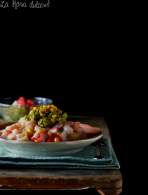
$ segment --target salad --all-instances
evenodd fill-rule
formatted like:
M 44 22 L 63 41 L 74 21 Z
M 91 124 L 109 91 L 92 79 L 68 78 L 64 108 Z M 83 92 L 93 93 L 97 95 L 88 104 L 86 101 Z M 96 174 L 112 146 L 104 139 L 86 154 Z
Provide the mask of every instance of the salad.
M 86 139 L 88 134 L 89 135 L 93 136 L 99 133 L 101 133 L 101 129 L 96 127 L 93 127 L 87 124 L 83 124 L 79 122 L 68 121 L 68 115 L 56 106 L 52 104 L 48 105 L 44 105 L 32 106 L 32 107 L 28 114 L 18 120 L 19 121 L 5 128 L 5 129 L 0 132 L 0 137 L 4 139 L 22 141 L 29 141 L 41 143 L 42 142 L 55 142 L 68 141 Z
M 20 118 L 29 113 L 29 112 L 33 106 L 43 104 L 48 104 L 52 103 L 52 100 L 48 98 L 38 97 L 36 97 L 28 99 L 22 96 L 20 97 L 10 104 L 0 104 L 0 113 L 3 118 L 7 121 L 11 122 L 15 122 L 19 120 Z

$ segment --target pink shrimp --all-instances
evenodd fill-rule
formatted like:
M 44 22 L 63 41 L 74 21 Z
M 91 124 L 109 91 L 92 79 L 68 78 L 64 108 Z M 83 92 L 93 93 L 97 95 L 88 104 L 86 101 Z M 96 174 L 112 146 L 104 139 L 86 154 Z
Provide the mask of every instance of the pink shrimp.
M 11 131 L 15 129 L 19 129 L 18 130 L 22 128 L 22 125 L 20 123 L 17 123 L 13 124 L 9 126 L 6 127 L 6 130 Z
M 94 134 L 101 133 L 102 132 L 100 128 L 99 127 L 95 127 L 87 124 L 79 123 L 81 122 L 76 122 L 68 121 L 66 124 L 71 127 L 72 127 L 74 131 L 83 132 L 87 134 Z
M 77 130 L 82 130 L 84 133 L 89 134 L 97 134 L 103 132 L 100 130 L 102 129 L 98 127 L 94 127 L 90 125 L 86 124 L 84 124 L 80 123 L 79 126 L 78 128 L 77 126 Z

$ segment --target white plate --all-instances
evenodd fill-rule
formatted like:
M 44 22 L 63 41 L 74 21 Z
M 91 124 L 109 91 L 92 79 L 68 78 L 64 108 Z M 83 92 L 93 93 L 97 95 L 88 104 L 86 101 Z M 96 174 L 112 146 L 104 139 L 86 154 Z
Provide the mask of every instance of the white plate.
M 85 147 L 91 144 L 100 139 L 100 138 L 104 135 L 100 134 L 97 136 L 92 138 L 80 140 L 73 141 L 57 142 L 58 143 L 53 142 L 49 142 L 39 143 L 28 141 L 20 141 L 8 140 L 1 138 L 0 139 L 0 147 L 3 147 L 3 149 L 7 150 L 7 151 L 17 155 L 23 156 L 56 156 L 67 155 L 78 152 L 84 148 Z

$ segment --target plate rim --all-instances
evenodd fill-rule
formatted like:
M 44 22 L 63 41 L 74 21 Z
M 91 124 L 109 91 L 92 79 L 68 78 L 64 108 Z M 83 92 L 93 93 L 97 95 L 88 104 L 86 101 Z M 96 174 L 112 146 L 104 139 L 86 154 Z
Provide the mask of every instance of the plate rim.
M 84 143 L 88 141 L 93 141 L 93 140 L 95 141 L 101 139 L 103 137 L 103 133 L 98 134 L 100 135 L 91 138 L 85 139 L 84 139 L 69 141 L 53 142 L 39 142 L 41 143 L 30 141 L 24 141 L 14 140 L 10 140 L 0 137 L 0 142 L 6 142 L 14 144 L 24 144 L 39 145 L 37 144 L 44 145 L 54 145 L 52 144 L 56 145 L 71 144 L 75 144 Z

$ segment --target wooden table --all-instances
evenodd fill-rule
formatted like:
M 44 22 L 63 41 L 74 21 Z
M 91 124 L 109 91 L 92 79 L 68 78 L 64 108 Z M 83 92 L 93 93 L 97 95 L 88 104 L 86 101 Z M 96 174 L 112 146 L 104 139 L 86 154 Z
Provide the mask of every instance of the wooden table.
M 75 189 L 75 190 L 79 189 L 96 188 L 98 192 L 102 195 L 119 195 L 122 190 L 122 178 L 120 170 L 66 170 L 34 169 L 21 169 L 15 168 L 17 169 L 0 169 L 0 189 L 15 189 L 24 190 L 22 189 L 37 190 L 70 189 Z M 103 130 L 104 136 L 110 137 L 109 131 L 107 126 L 105 122 L 102 118 L 93 117 L 81 117 L 81 121 L 97 126 L 100 126 Z

